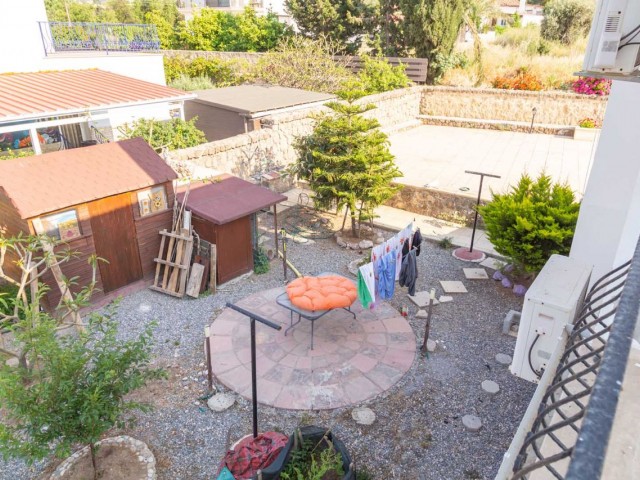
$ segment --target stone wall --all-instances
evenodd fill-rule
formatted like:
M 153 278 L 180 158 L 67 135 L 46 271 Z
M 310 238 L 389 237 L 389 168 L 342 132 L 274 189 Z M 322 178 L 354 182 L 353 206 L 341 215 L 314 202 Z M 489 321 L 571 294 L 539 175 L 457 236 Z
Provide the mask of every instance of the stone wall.
M 245 179 L 255 178 L 272 170 L 287 166 L 295 161 L 297 156 L 293 146 L 296 138 L 308 135 L 313 131 L 314 116 L 329 110 L 325 107 L 317 107 L 276 115 L 272 115 L 261 119 L 261 129 L 229 138 L 168 153 L 173 162 L 189 161 L 198 165 L 230 173 Z M 365 113 L 370 117 L 375 117 L 380 123 L 382 128 L 388 132 L 400 127 L 408 121 L 416 118 L 419 112 L 421 87 L 412 87 L 405 89 L 373 95 L 363 98 L 360 102 L 374 104 L 377 108 Z
M 403 188 L 384 204 L 392 207 L 443 220 L 457 223 L 461 225 L 472 226 L 474 220 L 477 197 L 460 195 L 427 188 L 407 185 L 402 185 Z M 481 216 L 478 225 L 482 225 Z M 481 201 L 481 205 L 487 202 Z
M 451 87 L 429 87 L 424 87 L 421 103 L 421 114 L 430 116 L 512 121 L 530 123 L 532 119 L 532 109 L 536 107 L 535 124 L 575 126 L 581 118 L 589 117 L 602 120 L 606 106 L 607 97 L 581 95 L 567 92 L 536 92 L 489 89 L 478 89 Z

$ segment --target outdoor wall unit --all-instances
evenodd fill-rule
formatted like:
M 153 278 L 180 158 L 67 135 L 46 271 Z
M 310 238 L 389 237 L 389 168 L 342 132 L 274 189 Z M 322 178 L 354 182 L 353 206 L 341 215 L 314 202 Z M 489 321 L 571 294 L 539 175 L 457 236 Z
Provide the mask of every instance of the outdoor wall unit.
M 583 66 L 584 70 L 578 74 L 582 76 L 601 76 L 614 78 L 635 77 L 639 76 L 638 66 L 640 66 L 640 3 L 636 0 L 598 0 L 597 6 L 592 24 Z
M 552 255 L 539 274 L 526 294 L 512 363 L 510 369 L 513 374 L 524 379 L 537 383 L 541 373 L 546 367 L 561 337 L 562 330 L 575 319 L 579 307 L 583 302 L 590 279 L 591 268 L 567 257 L 559 255 Z

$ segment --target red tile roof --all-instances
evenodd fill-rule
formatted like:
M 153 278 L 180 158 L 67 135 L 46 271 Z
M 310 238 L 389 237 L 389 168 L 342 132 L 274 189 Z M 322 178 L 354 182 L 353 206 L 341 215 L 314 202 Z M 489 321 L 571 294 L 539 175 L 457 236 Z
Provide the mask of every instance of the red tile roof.
M 141 138 L 127 140 L 76 149 L 63 150 L 42 155 L 16 159 L 0 161 L 0 189 L 10 200 L 23 219 L 31 218 L 42 214 L 113 195 L 144 188 L 175 179 L 177 175 L 155 151 Z
M 256 212 L 262 209 L 286 200 L 286 196 L 274 192 L 264 187 L 249 182 L 228 174 L 224 174 L 209 182 L 199 182 L 191 184 L 187 204 L 187 208 L 200 217 L 219 225 L 228 223 Z M 178 201 L 182 202 L 187 187 L 182 186 L 177 196 Z
M 160 101 L 179 101 L 196 97 L 195 95 L 172 88 L 95 69 L 89 70 L 77 70 L 8 74 L 0 74 L 0 122 L 31 118 L 84 112 L 91 110 L 141 104 Z

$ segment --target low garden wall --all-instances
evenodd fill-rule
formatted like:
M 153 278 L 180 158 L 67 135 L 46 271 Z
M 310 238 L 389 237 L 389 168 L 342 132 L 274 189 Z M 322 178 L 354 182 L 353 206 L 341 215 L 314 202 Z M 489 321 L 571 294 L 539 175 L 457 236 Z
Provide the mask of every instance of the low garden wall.
M 577 125 L 578 121 L 586 117 L 602 120 L 607 102 L 607 97 L 584 95 L 566 92 L 551 92 L 547 91 L 535 92 L 491 89 L 426 86 L 423 91 L 420 109 L 420 114 L 429 116 L 497 120 L 531 123 L 532 111 L 536 107 L 535 124 L 571 126 Z
M 265 117 L 261 121 L 261 129 L 229 138 L 185 149 L 173 151 L 169 154 L 172 161 L 189 161 L 198 165 L 230 173 L 245 179 L 254 178 L 278 167 L 288 166 L 298 158 L 293 147 L 296 138 L 308 135 L 312 132 L 314 123 L 313 116 L 328 110 L 325 106 Z M 365 116 L 377 118 L 382 128 L 388 131 L 399 128 L 408 121 L 416 118 L 419 112 L 422 87 L 412 87 L 369 96 L 360 100 L 365 104 L 374 104 L 377 108 L 367 112 Z

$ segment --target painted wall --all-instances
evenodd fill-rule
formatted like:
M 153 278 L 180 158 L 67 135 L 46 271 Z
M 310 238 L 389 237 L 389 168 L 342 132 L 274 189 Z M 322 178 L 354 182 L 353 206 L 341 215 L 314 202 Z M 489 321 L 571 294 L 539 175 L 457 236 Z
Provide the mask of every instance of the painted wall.
M 159 84 L 165 85 L 163 61 L 161 54 L 152 54 L 124 53 L 107 55 L 103 52 L 81 52 L 46 56 L 38 22 L 47 22 L 44 0 L 3 0 L 0 21 L 0 73 L 17 72 L 29 72 L 45 70 L 63 70 L 96 68 Z

